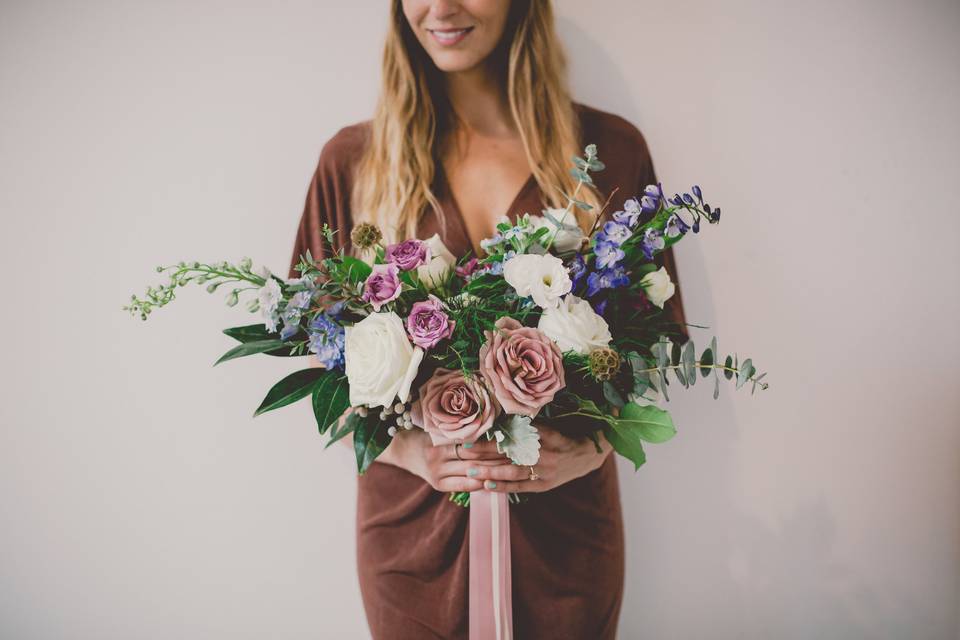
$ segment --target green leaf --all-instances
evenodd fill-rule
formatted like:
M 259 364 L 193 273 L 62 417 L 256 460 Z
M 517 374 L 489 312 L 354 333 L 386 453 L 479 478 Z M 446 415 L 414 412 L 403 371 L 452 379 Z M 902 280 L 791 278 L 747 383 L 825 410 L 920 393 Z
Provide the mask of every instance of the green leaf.
M 706 349 L 701 356 L 700 363 L 702 365 L 701 372 L 702 377 L 705 378 L 710 375 L 711 367 L 715 362 L 714 355 L 716 351 L 716 337 L 712 338 L 711 346 Z
M 363 474 L 386 447 L 389 442 L 389 437 L 386 433 L 387 429 L 386 423 L 379 420 L 379 414 L 371 412 L 368 416 L 357 423 L 354 430 L 354 445 L 359 474 Z
M 328 270 L 336 281 L 347 281 L 357 284 L 365 281 L 372 272 L 372 267 L 366 263 L 352 256 L 342 256 L 336 260 L 330 259 L 327 263 Z
M 330 431 L 330 439 L 324 449 L 328 448 L 337 441 L 354 432 L 356 427 L 364 419 L 355 413 L 351 413 L 346 418 L 342 427 L 338 431 L 338 426 L 335 422 Z
M 609 403 L 618 409 L 624 406 L 625 402 L 619 390 L 610 381 L 604 381 L 602 387 L 604 397 Z
M 635 433 L 628 429 L 618 426 L 616 422 L 612 422 L 604 431 L 605 436 L 617 453 L 632 461 L 636 470 L 645 463 L 646 458 L 641 441 Z
M 318 428 L 320 434 L 323 435 L 330 426 L 335 423 L 349 406 L 349 387 L 346 377 L 331 371 L 326 371 L 326 375 L 319 379 L 312 392 L 312 405 Z
M 311 367 L 290 374 L 272 387 L 254 414 L 255 417 L 261 414 L 290 404 L 311 394 L 315 385 L 320 378 L 329 372 L 319 367 Z
M 283 342 L 278 339 L 269 339 L 242 343 L 232 348 L 217 360 L 214 364 L 214 366 L 230 360 L 260 353 L 264 353 L 280 349 L 282 354 L 286 355 Z
M 279 334 L 272 334 L 268 332 L 265 325 L 263 323 L 223 329 L 223 333 L 233 338 L 242 343 L 265 340 L 276 337 Z
M 734 362 L 732 357 L 728 355 L 725 360 L 725 367 L 728 367 L 723 372 L 726 379 L 729 380 L 733 377 L 733 371 L 729 370 L 734 367 Z
M 661 443 L 670 440 L 676 433 L 672 418 L 668 412 L 653 405 L 640 405 L 630 402 L 625 405 L 616 421 L 617 425 L 634 433 L 642 440 L 652 443 Z

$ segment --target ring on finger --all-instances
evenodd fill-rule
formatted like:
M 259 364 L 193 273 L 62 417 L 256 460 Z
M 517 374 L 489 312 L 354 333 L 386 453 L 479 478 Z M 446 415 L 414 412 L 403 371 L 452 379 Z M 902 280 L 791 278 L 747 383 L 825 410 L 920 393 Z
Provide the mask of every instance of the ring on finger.
M 535 481 L 540 479 L 540 476 L 537 474 L 534 466 L 528 466 L 529 474 L 529 480 L 531 481 Z
M 463 460 L 463 459 L 460 455 L 459 450 L 461 446 L 461 443 L 456 443 L 455 446 L 455 454 L 458 460 L 464 461 Z

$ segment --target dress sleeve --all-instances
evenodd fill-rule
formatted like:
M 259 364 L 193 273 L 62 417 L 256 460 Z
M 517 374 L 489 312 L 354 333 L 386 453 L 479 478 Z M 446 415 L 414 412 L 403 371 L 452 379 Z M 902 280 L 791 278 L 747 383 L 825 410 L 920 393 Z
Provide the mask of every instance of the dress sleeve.
M 673 247 L 670 247 L 665 251 L 658 254 L 653 258 L 656 265 L 665 267 L 676 286 L 676 293 L 664 304 L 664 313 L 667 318 L 678 325 L 683 336 L 682 344 L 688 341 L 690 336 L 686 326 L 685 313 L 682 300 L 682 290 Z M 639 196 L 647 185 L 658 183 L 652 159 L 645 141 L 641 135 L 640 142 L 642 150 L 637 186 L 635 193 Z
M 353 168 L 359 152 L 355 143 L 356 136 L 345 128 L 327 142 L 320 153 L 318 163 L 308 186 L 301 218 L 298 226 L 289 268 L 289 278 L 295 278 L 300 276 L 295 269 L 302 255 L 309 249 L 314 259 L 319 260 L 330 256 L 336 250 L 344 249 L 348 241 L 352 225 L 350 207 Z M 333 246 L 324 239 L 323 230 L 325 224 L 334 231 Z

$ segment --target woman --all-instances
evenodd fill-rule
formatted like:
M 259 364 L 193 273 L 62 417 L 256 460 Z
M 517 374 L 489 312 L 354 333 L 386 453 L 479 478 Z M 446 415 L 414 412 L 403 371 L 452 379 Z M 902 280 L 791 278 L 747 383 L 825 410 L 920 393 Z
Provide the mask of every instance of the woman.
M 324 146 L 307 197 L 291 264 L 308 248 L 316 259 L 330 254 L 321 236 L 324 223 L 339 231 L 334 238 L 347 250 L 351 228 L 358 222 L 375 222 L 390 241 L 437 234 L 456 256 L 479 251 L 481 239 L 492 236 L 497 219 L 566 204 L 556 186 L 572 191 L 568 162 L 588 143 L 595 143 L 608 169 L 596 175 L 600 194 L 619 188 L 614 207 L 656 180 L 644 138 L 624 119 L 572 103 L 566 90 L 564 63 L 554 31 L 550 0 L 394 0 L 384 56 L 381 99 L 374 120 L 344 128 Z M 359 481 L 357 525 L 360 584 L 370 629 L 375 638 L 459 638 L 467 636 L 467 510 L 450 503 L 445 492 L 479 490 L 537 492 L 533 499 L 511 508 L 514 632 L 517 638 L 614 638 L 621 604 L 624 565 L 621 511 L 614 460 L 604 440 L 602 456 L 588 439 L 567 437 L 540 422 L 543 450 L 535 481 L 526 468 L 509 464 L 489 442 L 461 448 L 459 460 L 453 447 L 432 447 L 428 436 L 419 430 L 401 433 Z M 684 322 L 678 295 L 666 306 L 675 321 Z M 662 262 L 676 276 L 670 251 Z M 600 204 L 601 195 L 590 194 L 591 203 Z

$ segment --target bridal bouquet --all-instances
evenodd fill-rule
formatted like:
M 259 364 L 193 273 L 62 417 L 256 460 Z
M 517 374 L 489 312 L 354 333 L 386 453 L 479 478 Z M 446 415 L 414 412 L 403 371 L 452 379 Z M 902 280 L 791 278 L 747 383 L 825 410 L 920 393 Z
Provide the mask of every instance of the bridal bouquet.
M 146 319 L 151 311 L 174 300 L 176 289 L 192 282 L 205 285 L 209 293 L 228 288 L 226 303 L 233 306 L 249 291 L 248 310 L 261 315 L 261 323 L 224 330 L 237 343 L 217 363 L 260 353 L 275 356 L 315 356 L 319 364 L 290 373 L 269 390 L 254 415 L 310 398 L 319 431 L 335 441 L 352 433 L 359 473 L 363 473 L 401 429 L 423 428 L 436 444 L 491 439 L 516 465 L 536 465 L 540 446 L 535 419 L 547 420 L 557 429 L 595 439 L 601 431 L 614 449 L 638 467 L 645 462 L 644 443 L 663 443 L 676 433 L 670 414 L 659 406 L 674 381 L 685 388 L 710 377 L 717 397 L 720 374 L 740 386 L 768 387 L 750 360 L 719 354 L 715 337 L 699 355 L 692 340 L 679 344 L 683 329 L 662 318 L 663 305 L 676 291 L 669 274 L 655 263 L 655 256 L 706 222 L 718 223 L 721 211 L 704 202 L 700 187 L 668 198 L 659 184 L 628 200 L 606 221 L 595 211 L 593 228 L 586 235 L 573 220 L 575 207 L 590 213 L 592 207 L 576 198 L 582 189 L 594 187 L 591 173 L 604 169 L 592 144 L 571 170 L 578 181 L 565 209 L 552 209 L 500 223 L 494 236 L 481 242 L 484 255 L 457 260 L 437 237 L 385 245 L 378 227 L 359 223 L 350 234 L 356 256 L 334 251 L 332 257 L 316 262 L 307 250 L 296 269 L 302 277 L 283 280 L 245 259 L 237 263 L 184 263 L 157 269 L 169 274 L 169 283 L 148 289 L 144 300 L 133 296 L 126 309 Z M 324 228 L 325 241 L 332 244 L 336 230 Z M 469 494 L 454 494 L 453 500 L 466 505 Z

